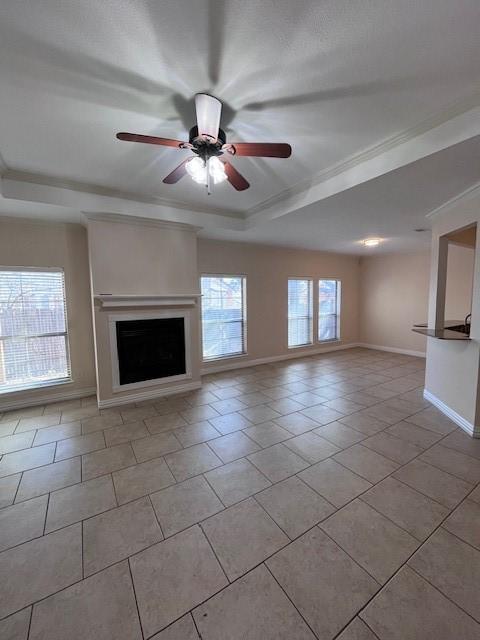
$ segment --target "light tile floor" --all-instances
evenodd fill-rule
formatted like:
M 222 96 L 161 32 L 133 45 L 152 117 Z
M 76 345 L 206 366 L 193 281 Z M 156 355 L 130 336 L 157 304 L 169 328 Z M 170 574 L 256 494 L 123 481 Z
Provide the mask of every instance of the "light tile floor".
M 245 638 L 264 640 L 406 640 L 480 639 L 480 441 L 471 439 L 423 399 L 424 360 L 357 348 L 350 350 L 205 376 L 202 391 L 99 411 L 93 398 L 0 413 L 0 637 L 12 640 L 112 640 L 239 640 Z

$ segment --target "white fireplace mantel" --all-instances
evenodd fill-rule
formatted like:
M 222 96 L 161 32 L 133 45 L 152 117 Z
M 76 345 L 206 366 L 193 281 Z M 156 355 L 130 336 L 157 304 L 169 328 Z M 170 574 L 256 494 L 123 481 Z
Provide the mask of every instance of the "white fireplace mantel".
M 123 295 L 111 294 L 99 294 L 94 296 L 95 300 L 100 302 L 101 308 L 150 307 L 163 307 L 186 306 L 195 306 L 202 294 L 196 293 L 190 294 L 169 294 L 161 295 L 157 294 L 151 295 L 133 295 L 127 294 Z

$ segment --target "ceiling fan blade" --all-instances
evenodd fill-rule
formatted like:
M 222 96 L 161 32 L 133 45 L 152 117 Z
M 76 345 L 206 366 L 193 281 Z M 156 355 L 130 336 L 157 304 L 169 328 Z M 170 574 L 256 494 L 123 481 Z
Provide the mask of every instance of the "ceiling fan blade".
M 218 136 L 222 106 L 222 103 L 216 98 L 207 94 L 201 93 L 195 95 L 195 102 L 197 122 L 198 132 L 199 136 L 205 136 L 216 141 Z
M 135 142 L 180 148 L 185 148 L 181 145 L 187 144 L 182 141 L 153 136 L 129 133 L 125 132 L 120 132 L 116 134 L 117 139 L 125 141 Z
M 250 185 L 246 179 L 239 173 L 233 165 L 226 161 L 222 161 L 225 167 L 225 172 L 227 176 L 227 179 L 237 191 L 242 191 L 248 189 Z
M 163 179 L 163 183 L 170 184 L 174 184 L 178 182 L 181 178 L 185 176 L 187 172 L 185 164 L 192 158 L 190 156 L 181 163 L 169 174 Z
M 224 150 L 233 155 L 244 156 L 273 157 L 282 158 L 286 158 L 290 157 L 292 150 L 290 145 L 285 143 L 251 143 L 235 142 L 224 145 Z

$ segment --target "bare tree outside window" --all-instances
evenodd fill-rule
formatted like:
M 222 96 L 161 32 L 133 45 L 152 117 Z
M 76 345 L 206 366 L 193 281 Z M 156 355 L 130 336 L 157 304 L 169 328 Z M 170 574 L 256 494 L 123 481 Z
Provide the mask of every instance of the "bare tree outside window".
M 62 270 L 54 269 L 8 268 L 0 266 L 0 393 L 11 390 L 24 389 L 56 381 L 68 380 L 70 376 L 66 315 L 64 275 Z
M 311 279 L 288 279 L 288 347 L 293 347 L 312 344 L 313 316 L 313 301 L 312 296 L 313 288 Z
M 208 360 L 237 355 L 245 353 L 246 335 L 245 308 L 245 278 L 241 276 L 202 276 L 201 281 L 202 333 L 203 359 Z
M 340 336 L 340 281 L 336 280 L 319 280 L 319 296 L 318 327 L 318 341 L 325 341 L 338 340 Z

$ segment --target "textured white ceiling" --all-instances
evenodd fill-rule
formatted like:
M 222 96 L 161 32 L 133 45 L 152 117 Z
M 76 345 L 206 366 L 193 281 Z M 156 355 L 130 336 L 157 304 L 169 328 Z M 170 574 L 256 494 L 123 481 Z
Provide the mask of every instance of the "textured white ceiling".
M 364 3 L 347 0 L 235 0 L 163 0 L 158 2 L 105 0 L 26 0 L 0 3 L 0 67 L 1 87 L 0 150 L 9 168 L 189 202 L 244 211 L 281 190 L 311 176 L 407 128 L 473 92 L 478 82 L 480 3 L 476 0 L 373 0 Z M 253 185 L 246 193 L 235 193 L 228 184 L 222 185 L 210 199 L 192 181 L 184 180 L 175 186 L 162 185 L 161 180 L 188 152 L 118 142 L 113 136 L 118 129 L 184 138 L 193 122 L 192 98 L 195 92 L 207 89 L 226 103 L 224 124 L 232 140 L 290 141 L 294 150 L 291 160 L 235 159 L 235 164 Z
M 81 0 L 25 0 L 0 3 L 0 152 L 9 170 L 115 189 L 148 198 L 164 198 L 204 210 L 245 213 L 253 207 L 406 130 L 474 94 L 479 89 L 480 4 L 479 0 L 322 0 Z M 232 161 L 251 183 L 251 189 L 237 194 L 227 183 L 219 186 L 211 197 L 188 178 L 171 187 L 160 182 L 189 152 L 116 141 L 115 132 L 123 130 L 185 139 L 194 120 L 193 97 L 197 91 L 209 91 L 224 101 L 223 123 L 230 140 L 290 142 L 294 152 L 289 160 L 236 158 Z M 259 237 L 281 235 L 285 224 L 291 241 L 298 244 L 312 241 L 305 212 L 294 219 L 290 216 L 257 232 Z M 355 224 L 361 217 L 357 210 L 350 223 Z M 330 204 L 318 203 L 321 212 Z
M 285 245 L 363 255 L 373 253 L 418 250 L 429 247 L 431 238 L 429 220 L 424 217 L 439 206 L 480 181 L 480 136 L 440 152 L 336 195 L 246 231 L 237 232 L 209 229 L 202 233 L 203 237 Z M 381 245 L 373 249 L 366 248 L 361 241 L 368 237 L 379 237 L 384 239 Z M 423 233 L 415 232 L 419 228 L 426 229 Z

